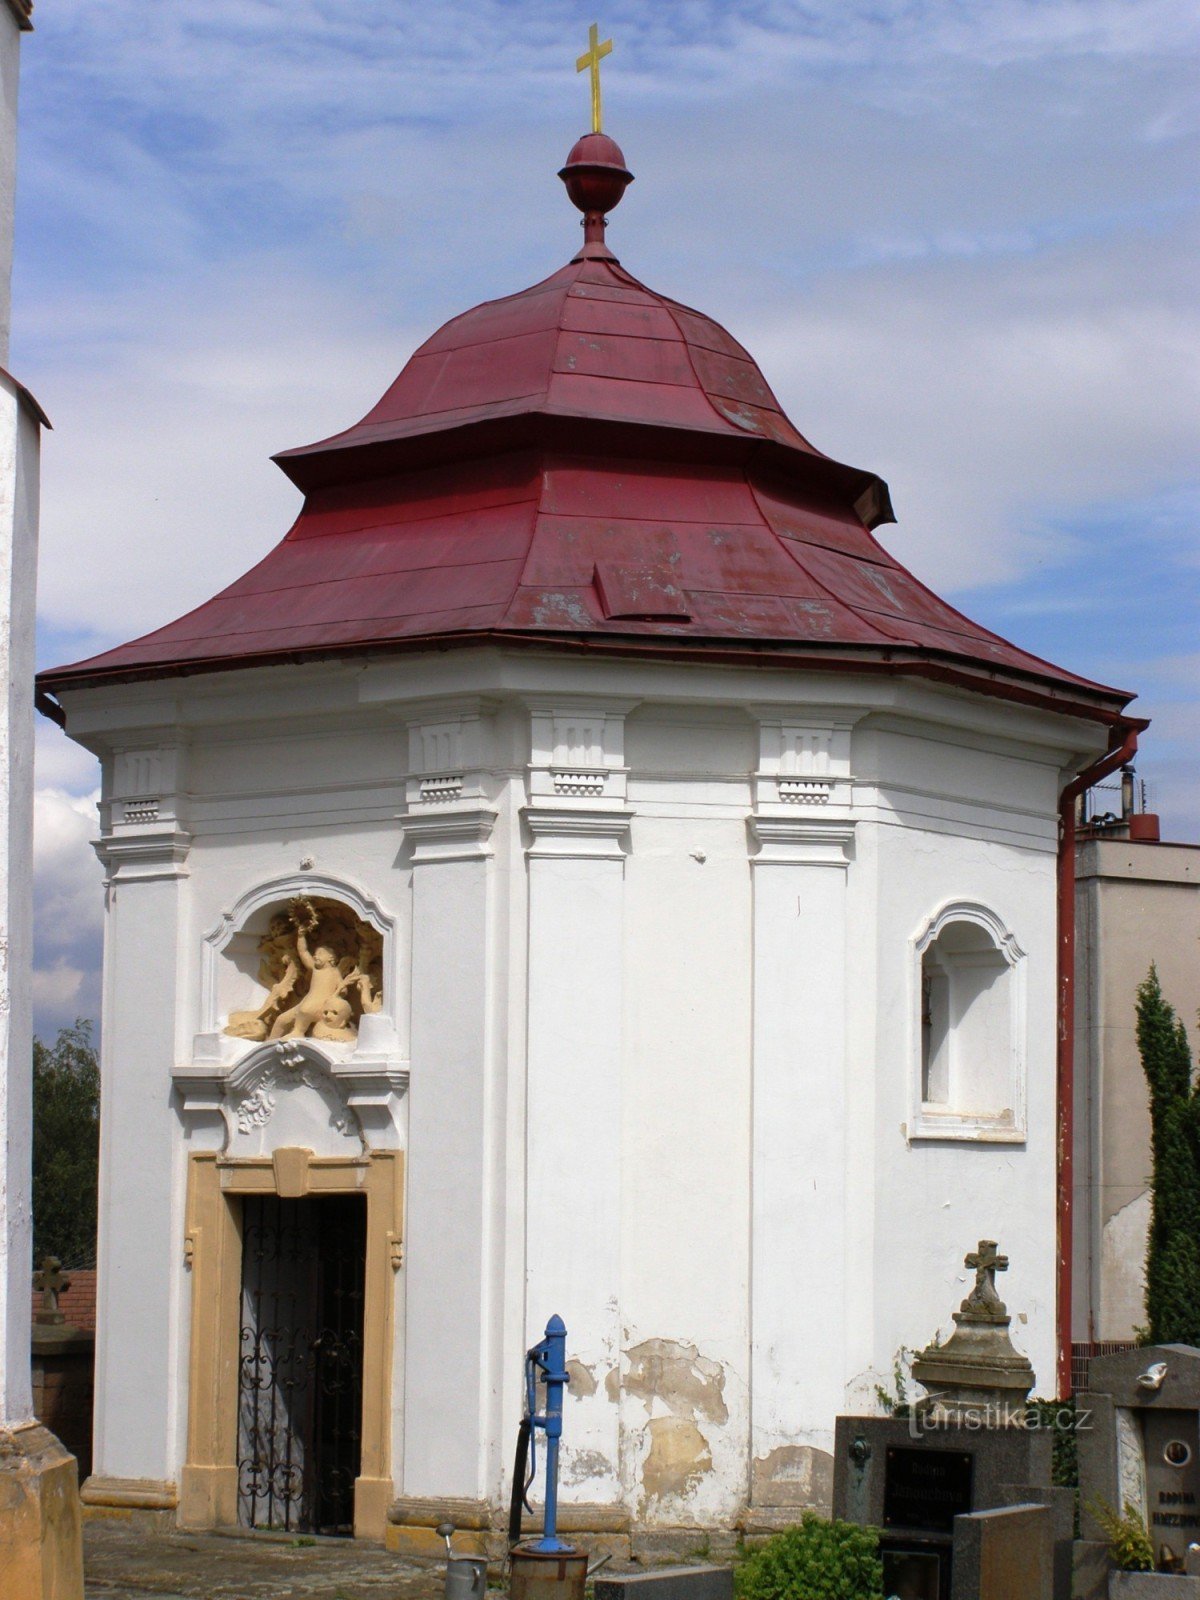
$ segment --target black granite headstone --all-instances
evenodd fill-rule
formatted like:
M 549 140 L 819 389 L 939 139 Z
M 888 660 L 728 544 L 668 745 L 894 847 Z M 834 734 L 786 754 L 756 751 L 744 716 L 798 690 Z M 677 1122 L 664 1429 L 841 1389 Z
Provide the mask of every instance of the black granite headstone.
M 951 1450 L 889 1447 L 886 1452 L 884 1487 L 884 1527 L 890 1529 L 902 1529 L 928 1533 L 952 1533 L 954 1516 L 972 1510 L 973 1455 L 969 1452 Z

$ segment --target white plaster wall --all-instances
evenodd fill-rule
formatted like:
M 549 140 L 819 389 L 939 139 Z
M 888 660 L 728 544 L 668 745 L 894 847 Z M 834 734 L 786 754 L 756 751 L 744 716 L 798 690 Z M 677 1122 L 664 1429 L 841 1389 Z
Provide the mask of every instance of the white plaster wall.
M 636 817 L 627 876 L 621 1306 L 624 1340 L 622 1363 L 622 1478 L 627 1504 L 646 1520 L 671 1523 L 718 1520 L 745 1499 L 749 1427 L 749 1328 L 750 904 L 743 775 L 739 786 L 690 784 L 674 801 L 691 815 L 669 817 L 659 784 L 632 784 Z M 670 740 L 654 753 L 665 768 L 673 756 Z M 713 768 L 720 750 L 716 740 L 707 750 Z M 691 748 L 702 748 L 702 730 Z
M 167 997 L 179 990 L 184 960 L 181 909 L 183 878 L 165 870 L 161 876 L 111 885 L 106 916 L 101 1061 L 101 1124 L 94 1470 L 97 1476 L 175 1480 L 179 1416 L 176 1373 L 187 1365 L 178 1316 L 182 1253 L 182 1155 L 178 1122 L 172 1102 L 175 1018 Z
M 961 1260 L 982 1236 L 997 1239 L 1012 1264 L 1000 1287 L 1013 1316 L 1013 1342 L 1033 1361 L 1041 1392 L 1050 1393 L 1054 1385 L 1055 1145 L 1055 856 L 1047 816 L 1002 814 L 990 837 L 964 837 L 939 817 L 926 827 L 914 827 L 887 793 L 881 802 L 893 801 L 891 817 L 860 824 L 860 836 L 874 834 L 871 845 L 878 891 L 875 934 L 878 967 L 875 1042 L 875 1162 L 873 1190 L 862 1196 L 874 1209 L 875 1368 L 889 1386 L 898 1352 L 922 1348 L 938 1330 L 945 1336 L 969 1282 Z M 933 912 L 948 900 L 971 900 L 993 909 L 1025 950 L 1027 1138 L 1020 1143 L 910 1141 L 914 1038 L 911 941 Z M 996 763 L 981 756 L 971 786 L 979 795 L 990 791 Z M 1022 834 L 1030 841 L 1018 847 L 995 836 Z M 924 756 L 931 766 L 938 753 L 930 748 Z
M 1063 751 L 1096 735 L 1049 728 L 1047 718 L 923 690 L 611 663 L 580 676 L 579 664 L 466 652 L 397 667 L 295 669 L 278 687 L 266 672 L 190 680 L 179 702 L 156 686 L 66 696 L 72 727 L 100 747 L 185 722 L 187 877 L 131 889 L 143 910 L 110 915 L 106 1016 L 105 1172 L 119 1149 L 134 1176 L 106 1179 L 101 1296 L 113 1319 L 101 1342 L 102 1473 L 171 1478 L 182 1459 L 188 1285 L 180 1251 L 184 1140 L 168 1077 L 202 1029 L 202 943 L 254 886 L 312 871 L 359 886 L 395 924 L 389 1005 L 409 1062 L 407 1255 L 398 1283 L 397 1489 L 408 1495 L 502 1499 L 520 1401 L 521 1358 L 551 1311 L 562 1311 L 594 1392 L 568 1402 L 565 1499 L 621 1498 L 642 1521 L 725 1522 L 747 1501 L 751 1461 L 752 1269 L 761 1270 L 775 1324 L 808 1331 L 775 1354 L 773 1414 L 782 1436 L 827 1448 L 838 1404 L 870 1404 L 896 1353 L 944 1330 L 966 1287 L 960 1261 L 982 1234 L 998 1238 L 1014 1264 L 1002 1287 L 1017 1318 L 1013 1332 L 1047 1388 L 1053 1376 L 1054 1190 L 1054 809 Z M 949 898 L 988 904 L 1026 950 L 1029 1139 L 1017 1145 L 910 1143 L 912 937 Z M 529 861 L 529 714 L 522 696 L 580 683 L 626 704 L 629 836 L 624 859 Z M 800 708 L 892 702 L 855 725 L 847 865 L 753 867 L 757 700 Z M 760 901 L 800 942 L 759 953 L 773 968 L 771 1033 L 782 1118 L 795 1121 L 794 1182 L 816 1167 L 837 1197 L 826 1229 L 817 1203 L 780 1266 L 752 1260 L 754 1057 L 755 872 L 783 875 Z M 455 692 L 489 696 L 479 793 L 454 804 L 477 822 L 441 838 L 408 825 L 406 719 Z M 798 1093 L 834 1047 L 843 1055 L 832 1099 Z M 802 924 L 793 874 L 817 873 L 815 917 Z M 616 1438 L 617 1477 L 581 1457 Z M 825 936 L 834 915 L 845 917 L 845 944 Z M 148 1295 L 128 1291 L 133 1261 Z

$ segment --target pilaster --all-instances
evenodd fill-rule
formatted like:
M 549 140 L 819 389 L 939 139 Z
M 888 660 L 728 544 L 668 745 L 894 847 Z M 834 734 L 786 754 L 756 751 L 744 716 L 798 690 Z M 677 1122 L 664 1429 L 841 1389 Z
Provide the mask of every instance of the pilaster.
M 854 833 L 849 768 L 849 722 L 838 726 L 764 717 L 760 722 L 760 761 L 755 783 L 756 808 L 749 820 L 753 875 L 753 1129 L 751 1326 L 752 1506 L 757 1512 L 807 1504 L 827 1510 L 832 1488 L 831 1420 L 843 1407 L 845 1393 L 846 1251 L 846 1003 L 845 958 L 847 874 Z
M 169 1086 L 176 1057 L 176 1025 L 190 840 L 186 826 L 185 749 L 167 741 L 116 749 L 107 767 L 101 813 L 102 837 L 94 846 L 107 871 L 102 1054 L 101 1205 L 96 1361 L 95 1474 L 98 1478 L 170 1480 L 174 1478 L 179 1330 L 174 1307 L 180 1272 L 173 1211 L 175 1131 Z M 138 1129 L 138 1161 L 128 1158 L 130 1128 Z
M 619 1501 L 619 1408 L 609 1396 L 603 1378 L 620 1363 L 620 1304 L 622 981 L 624 933 L 624 860 L 630 845 L 631 812 L 625 801 L 624 718 L 630 703 L 532 703 L 528 806 L 525 810 L 529 883 L 528 906 L 526 1328 L 532 1340 L 553 1312 L 562 1316 L 568 1329 L 568 1357 L 597 1378 L 591 1393 L 574 1391 L 569 1437 L 564 1440 L 564 1501 L 601 1506 Z
M 403 1494 L 476 1499 L 485 1498 L 485 1403 L 488 1367 L 487 1263 L 492 1244 L 488 1147 L 494 1041 L 491 1021 L 493 949 L 493 831 L 497 814 L 485 801 L 486 707 L 476 700 L 425 708 L 409 727 L 408 809 L 400 819 L 412 872 L 411 1023 L 409 1111 L 409 1228 L 405 1262 L 404 1417 Z

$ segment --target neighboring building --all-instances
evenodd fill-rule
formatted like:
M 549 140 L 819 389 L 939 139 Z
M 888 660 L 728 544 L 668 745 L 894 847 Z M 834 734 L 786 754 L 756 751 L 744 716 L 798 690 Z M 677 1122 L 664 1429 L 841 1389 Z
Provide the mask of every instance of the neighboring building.
M 422 346 L 378 405 L 348 432 L 278 458 L 307 498 L 293 530 L 252 572 L 181 620 L 99 657 L 42 676 L 42 706 L 103 761 L 101 856 L 107 867 L 97 1417 L 92 1506 L 172 1508 L 182 1523 L 306 1526 L 418 1544 L 444 1514 L 465 1526 L 501 1526 L 526 1351 L 553 1312 L 567 1321 L 571 1367 L 561 1496 L 574 1526 L 608 1531 L 770 1525 L 829 1499 L 834 1414 L 872 1401 L 902 1351 L 929 1341 L 931 1308 L 954 1304 L 964 1250 L 986 1234 L 1005 1243 L 1018 1341 L 1049 1389 L 1055 1375 L 1056 839 L 1063 786 L 1126 739 L 1125 696 L 1034 658 L 968 621 L 915 580 L 870 534 L 891 515 L 884 483 L 816 452 L 784 416 L 754 361 L 719 324 L 640 285 L 606 248 L 603 219 L 629 178 L 616 145 L 590 134 L 564 169 L 586 223 L 583 249 L 544 282 L 456 317 Z
M 1187 1028 L 1195 1057 L 1200 1051 L 1200 845 L 1159 842 L 1157 818 L 1133 810 L 1134 784 L 1123 784 L 1116 812 L 1086 823 L 1080 830 L 1077 852 L 1075 1272 L 1074 1337 L 1079 1344 L 1131 1341 L 1146 1320 L 1144 1296 L 1151 1162 L 1148 1092 L 1136 1041 L 1136 989 L 1154 963 L 1165 995 Z

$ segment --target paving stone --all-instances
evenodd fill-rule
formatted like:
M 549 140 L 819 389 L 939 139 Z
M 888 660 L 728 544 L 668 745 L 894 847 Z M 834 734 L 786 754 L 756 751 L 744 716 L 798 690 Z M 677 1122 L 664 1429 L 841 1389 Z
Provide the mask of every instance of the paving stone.
M 183 1532 L 148 1533 L 118 1520 L 94 1519 L 84 1525 L 85 1600 L 441 1600 L 444 1578 L 443 1565 L 406 1562 L 381 1548 L 349 1540 Z

